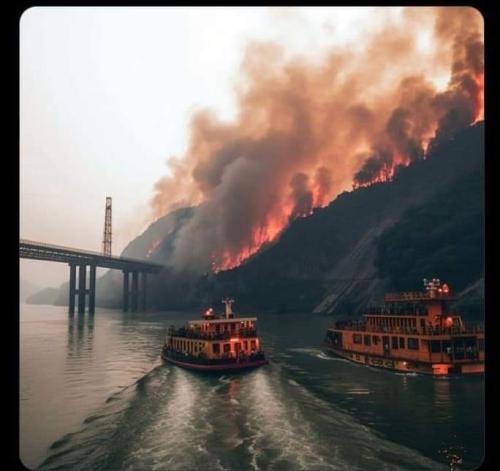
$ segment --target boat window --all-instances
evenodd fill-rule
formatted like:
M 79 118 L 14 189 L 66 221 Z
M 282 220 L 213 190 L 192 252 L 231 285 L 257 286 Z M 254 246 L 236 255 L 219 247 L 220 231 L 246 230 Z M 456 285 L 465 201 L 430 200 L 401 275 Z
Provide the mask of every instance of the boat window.
M 484 351 L 484 339 L 478 339 L 478 348 L 480 352 Z
M 399 348 L 401 349 L 405 349 L 405 339 L 404 337 L 400 337 L 399 340 Z
M 228 344 L 224 344 L 223 346 L 223 350 L 225 354 L 226 353 L 230 352 L 230 344 L 226 343 Z
M 362 338 L 361 334 L 353 334 L 353 343 L 357 344 L 361 344 L 362 342 Z
M 398 337 L 393 337 L 391 338 L 392 344 L 392 349 L 398 349 Z
M 437 340 L 431 340 L 430 343 L 430 349 L 431 353 L 440 353 L 441 351 L 441 341 Z
M 251 340 L 251 350 L 255 350 L 256 348 L 256 342 L 255 340 Z
M 212 344 L 213 353 L 220 353 L 220 345 L 219 343 L 216 343 Z
M 364 338 L 364 345 L 369 346 L 371 345 L 371 336 L 369 335 L 365 335 Z
M 417 350 L 419 349 L 419 343 L 417 338 L 408 338 L 408 349 Z
M 248 341 L 245 341 L 243 342 L 244 346 L 244 350 L 248 350 Z
M 379 337 L 375 335 L 372 336 L 372 341 L 374 345 L 377 345 L 379 340 Z
M 451 355 L 452 352 L 451 343 L 449 340 L 445 340 L 443 341 L 442 342 L 442 352 L 446 353 L 450 355 Z

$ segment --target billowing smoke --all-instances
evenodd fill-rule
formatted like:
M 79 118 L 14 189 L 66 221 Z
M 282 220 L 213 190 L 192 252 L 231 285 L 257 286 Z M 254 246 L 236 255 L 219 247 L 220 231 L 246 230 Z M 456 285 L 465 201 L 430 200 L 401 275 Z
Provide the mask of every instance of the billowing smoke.
M 285 49 L 274 43 L 253 43 L 248 46 L 242 65 L 243 81 L 237 90 L 238 114 L 234 122 L 224 123 L 208 111 L 200 111 L 192 119 L 190 144 L 185 157 L 168 161 L 172 175 L 159 180 L 152 203 L 157 217 L 181 205 L 200 205 L 177 238 L 174 262 L 179 269 L 205 270 L 211 265 L 215 271 L 236 266 L 256 252 L 263 244 L 273 241 L 293 218 L 309 215 L 313 208 L 326 205 L 342 190 L 392 178 L 397 167 L 425 157 L 427 147 L 432 140 L 448 136 L 482 117 L 483 69 L 482 17 L 472 8 L 411 8 L 404 10 L 397 20 L 373 18 L 378 27 L 354 47 L 327 51 L 322 61 L 309 62 L 303 57 L 289 58 Z
M 321 207 L 328 203 L 328 197 L 331 193 L 333 183 L 332 181 L 331 172 L 328 168 L 324 167 L 319 167 L 316 171 L 314 179 L 315 190 L 315 200 L 313 204 L 314 207 Z

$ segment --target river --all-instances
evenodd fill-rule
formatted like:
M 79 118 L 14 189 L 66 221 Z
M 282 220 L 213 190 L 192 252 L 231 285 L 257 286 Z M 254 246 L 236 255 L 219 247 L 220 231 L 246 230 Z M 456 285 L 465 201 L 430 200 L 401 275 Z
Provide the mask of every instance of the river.
M 126 313 L 98 308 L 95 315 L 68 315 L 65 307 L 20 305 L 20 459 L 31 469 L 204 470 L 424 470 L 449 469 L 450 455 L 458 455 L 461 461 L 457 469 L 475 469 L 483 459 L 483 416 L 484 380 L 480 377 L 441 379 L 413 374 L 401 374 L 374 369 L 325 355 L 321 350 L 321 342 L 331 319 L 323 315 L 309 314 L 259 315 L 258 329 L 262 344 L 271 364 L 249 372 L 228 374 L 199 374 L 161 363 L 160 350 L 169 324 L 178 326 L 199 315 L 174 312 L 152 313 Z

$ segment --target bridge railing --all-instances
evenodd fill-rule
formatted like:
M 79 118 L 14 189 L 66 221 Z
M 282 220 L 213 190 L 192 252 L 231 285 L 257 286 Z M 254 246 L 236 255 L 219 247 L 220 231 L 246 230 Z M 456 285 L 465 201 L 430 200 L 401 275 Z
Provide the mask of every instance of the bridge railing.
M 135 263 L 144 263 L 161 267 L 161 265 L 156 263 L 141 259 L 136 259 L 128 257 L 103 255 L 103 253 L 95 251 L 87 250 L 83 250 L 65 246 L 52 244 L 24 239 L 20 239 L 20 249 L 22 244 L 35 247 L 41 247 L 54 250 L 63 251 L 79 256 L 83 255 L 96 256 L 112 260 L 127 261 Z

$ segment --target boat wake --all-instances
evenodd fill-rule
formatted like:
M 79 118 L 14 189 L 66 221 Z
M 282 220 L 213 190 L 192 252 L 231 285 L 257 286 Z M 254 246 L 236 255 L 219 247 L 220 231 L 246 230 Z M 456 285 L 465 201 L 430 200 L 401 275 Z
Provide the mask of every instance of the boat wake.
M 334 361 L 346 363 L 350 363 L 349 361 L 343 358 L 337 357 L 330 355 L 327 354 L 323 352 L 320 353 L 315 356 L 321 360 Z
M 159 469 L 180 470 L 191 469 L 269 471 L 284 469 L 324 471 L 350 469 L 355 470 L 378 469 L 394 470 L 409 469 L 439 469 L 440 465 L 412 450 L 385 440 L 293 379 L 277 364 L 269 368 L 256 370 L 243 375 L 204 376 L 172 366 L 156 368 L 131 386 L 112 396 L 113 400 L 105 403 L 101 409 L 87 418 L 79 431 L 65 436 L 52 445 L 49 456 L 39 469 Z M 368 394 L 368 390 L 352 388 L 350 394 Z

